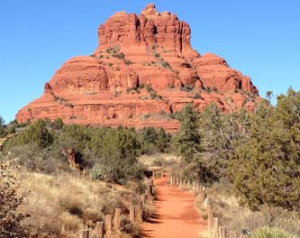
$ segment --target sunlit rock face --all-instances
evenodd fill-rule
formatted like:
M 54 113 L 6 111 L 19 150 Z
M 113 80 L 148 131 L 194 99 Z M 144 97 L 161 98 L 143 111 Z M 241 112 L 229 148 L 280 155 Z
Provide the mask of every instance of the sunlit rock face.
M 75 123 L 89 125 L 123 126 L 140 128 L 152 126 L 157 128 L 162 127 L 169 131 L 176 131 L 179 127 L 178 121 L 174 118 L 173 114 L 189 102 L 201 111 L 208 103 L 213 102 L 224 112 L 228 112 L 244 108 L 252 110 L 255 103 L 260 100 L 257 88 L 252 84 L 251 79 L 240 72 L 231 68 L 223 58 L 211 53 L 201 55 L 190 46 L 191 30 L 188 24 L 179 20 L 175 14 L 168 12 L 158 12 L 153 4 L 149 4 L 139 15 L 122 12 L 116 13 L 98 28 L 99 45 L 91 55 L 74 57 L 67 61 L 56 72 L 50 81 L 45 84 L 43 95 L 18 111 L 16 118 L 19 122 L 23 122 L 46 118 L 51 119 L 62 118 L 65 123 Z

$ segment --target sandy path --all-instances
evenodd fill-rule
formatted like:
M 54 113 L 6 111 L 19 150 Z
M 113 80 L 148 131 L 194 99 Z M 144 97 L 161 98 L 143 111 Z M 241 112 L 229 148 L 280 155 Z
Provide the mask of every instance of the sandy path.
M 148 238 L 197 238 L 200 230 L 205 228 L 205 221 L 201 220 L 199 215 L 194 205 L 195 199 L 194 195 L 190 192 L 184 191 L 176 187 L 171 187 L 167 185 L 168 177 L 163 177 L 165 178 L 156 179 L 155 184 L 157 196 L 157 200 L 155 202 L 157 213 L 155 217 L 148 223 L 144 223 L 143 228 L 143 237 Z

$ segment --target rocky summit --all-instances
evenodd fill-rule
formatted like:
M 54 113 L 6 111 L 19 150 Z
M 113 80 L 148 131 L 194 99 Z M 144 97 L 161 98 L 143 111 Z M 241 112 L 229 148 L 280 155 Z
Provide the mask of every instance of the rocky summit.
M 201 111 L 208 103 L 213 102 L 224 112 L 229 112 L 243 108 L 249 110 L 253 109 L 255 102 L 260 100 L 257 88 L 252 84 L 251 79 L 235 69 L 230 68 L 228 64 L 223 58 L 211 53 L 201 55 L 190 46 L 191 30 L 188 24 L 178 19 L 175 14 L 168 12 L 158 12 L 153 4 L 149 4 L 139 15 L 122 12 L 117 12 L 98 28 L 99 45 L 91 55 L 74 57 L 63 64 L 50 81 L 45 84 L 43 95 L 18 111 L 16 118 L 19 123 L 44 118 L 52 119 L 62 118 L 65 123 L 75 123 L 88 125 L 123 126 L 139 128 L 146 127 L 162 127 L 168 131 L 176 131 L 179 127 L 179 122 L 174 118 L 174 114 L 186 104 L 191 103 Z

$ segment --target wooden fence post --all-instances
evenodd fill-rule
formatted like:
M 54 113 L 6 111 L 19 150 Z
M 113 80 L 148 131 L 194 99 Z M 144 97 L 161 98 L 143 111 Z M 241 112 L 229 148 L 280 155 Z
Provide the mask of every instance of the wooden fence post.
M 189 180 L 187 182 L 187 189 L 190 190 L 191 184 Z
M 219 221 L 218 217 L 214 217 L 216 218 L 213 218 L 213 222 L 212 235 L 213 238 L 218 238 L 219 223 Z
M 150 187 L 146 190 L 145 196 L 145 200 L 150 200 L 151 196 Z
M 193 182 L 192 187 L 192 191 L 195 192 L 196 192 L 196 182 Z
M 153 185 L 150 185 L 149 188 L 149 192 L 152 196 L 153 194 Z
M 87 229 L 85 230 L 80 230 L 79 233 L 79 238 L 89 238 L 89 230 Z
M 109 238 L 111 237 L 112 229 L 112 215 L 106 215 L 105 218 L 105 230 L 106 236 L 104 237 Z
M 170 186 L 173 186 L 173 177 L 171 177 L 170 180 Z
M 65 225 L 62 226 L 61 234 L 63 235 L 65 232 Z
M 120 226 L 121 220 L 120 216 L 121 218 L 121 210 L 120 208 L 116 208 L 115 211 L 114 221 L 114 225 L 115 231 L 119 231 L 118 232 L 120 231 Z
M 205 193 L 202 191 L 201 191 L 198 196 L 199 196 L 200 200 L 203 201 L 204 204 L 205 198 Z
M 207 223 L 208 225 L 208 229 L 211 234 L 212 231 L 214 218 L 213 215 L 213 205 L 209 200 L 208 205 L 208 221 L 207 219 L 208 223 Z
M 206 196 L 204 200 L 204 204 L 203 204 L 205 208 L 208 208 L 208 206 L 210 202 L 210 200 L 208 196 Z
M 226 238 L 226 227 L 222 226 L 220 226 L 219 229 L 219 238 Z
M 198 182 L 196 185 L 196 192 L 200 192 L 200 184 Z
M 137 210 L 137 220 L 141 222 L 142 220 L 143 206 L 143 202 L 141 198 L 138 203 Z
M 97 222 L 95 229 L 96 233 L 96 237 L 99 238 L 104 238 L 104 222 Z
M 131 222 L 134 222 L 135 218 L 135 206 L 131 205 L 130 207 L 130 211 L 129 218 Z

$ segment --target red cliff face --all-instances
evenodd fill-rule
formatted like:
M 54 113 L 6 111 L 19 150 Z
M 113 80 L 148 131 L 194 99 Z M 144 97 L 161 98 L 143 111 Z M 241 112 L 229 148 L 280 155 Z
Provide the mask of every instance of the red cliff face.
M 176 15 L 168 12 L 159 13 L 151 3 L 144 9 L 140 15 L 119 12 L 112 16 L 98 29 L 99 45 L 92 55 L 71 58 L 58 70 L 50 81 L 46 83 L 43 95 L 20 110 L 15 118 L 20 122 L 42 118 L 54 119 L 60 117 L 67 123 L 94 124 L 116 126 L 120 125 L 140 128 L 146 126 L 163 127 L 169 131 L 178 129 L 178 121 L 173 118 L 172 114 L 179 110 L 187 103 L 193 103 L 194 107 L 202 110 L 209 102 L 214 102 L 224 111 L 231 111 L 243 108 L 251 109 L 259 98 L 258 91 L 249 78 L 238 71 L 230 68 L 225 60 L 213 54 L 206 54 L 202 56 L 190 46 L 191 31 L 188 24 L 178 19 Z

